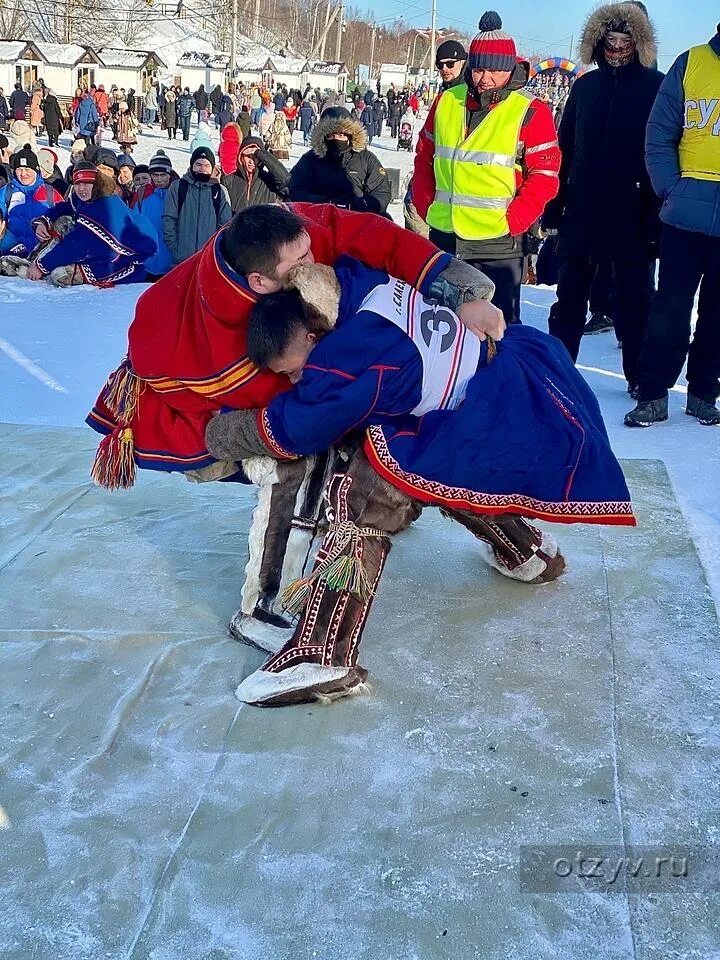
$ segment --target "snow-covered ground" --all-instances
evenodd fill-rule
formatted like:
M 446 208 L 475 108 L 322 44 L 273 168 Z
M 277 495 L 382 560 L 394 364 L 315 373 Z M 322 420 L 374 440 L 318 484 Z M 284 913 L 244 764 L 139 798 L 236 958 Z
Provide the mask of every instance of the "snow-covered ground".
M 136 285 L 108 291 L 82 288 L 61 291 L 22 280 L 0 279 L 0 422 L 57 425 L 80 425 L 108 373 L 125 353 L 127 327 L 132 317 L 134 302 L 145 286 Z M 623 414 L 633 405 L 626 393 L 620 365 L 620 354 L 612 333 L 584 338 L 578 364 L 599 398 L 615 450 L 619 458 L 658 459 L 664 462 L 698 548 L 716 603 L 720 607 L 720 430 L 702 426 L 684 415 L 685 388 L 681 383 L 671 393 L 669 421 L 646 430 L 630 430 L 622 425 Z M 157 128 L 143 134 L 135 152 L 136 160 L 146 162 L 159 147 L 165 148 L 178 172 L 185 171 L 189 158 L 189 143 L 172 140 Z M 546 330 L 548 311 L 555 294 L 550 288 L 524 287 L 522 303 L 522 321 Z M 400 168 L 402 179 L 411 171 L 413 154 L 398 152 L 389 136 L 374 141 L 372 147 L 387 168 Z M 301 135 L 296 131 L 290 165 L 304 152 Z M 400 202 L 392 204 L 393 217 L 402 223 Z

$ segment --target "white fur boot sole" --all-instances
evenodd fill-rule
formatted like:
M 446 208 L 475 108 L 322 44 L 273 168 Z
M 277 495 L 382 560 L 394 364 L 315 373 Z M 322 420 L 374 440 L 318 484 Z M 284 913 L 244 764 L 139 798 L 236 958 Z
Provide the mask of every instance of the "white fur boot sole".
M 552 535 L 543 531 L 541 544 L 536 548 L 536 553 L 523 563 L 511 570 L 498 560 L 490 544 L 483 541 L 478 542 L 482 558 L 492 567 L 505 577 L 521 582 L 532 583 L 544 574 L 548 567 L 548 563 L 539 553 L 543 554 L 548 558 L 552 560 L 558 556 L 558 543 Z M 553 582 L 543 580 L 538 583 Z
M 367 676 L 367 671 L 360 667 L 328 667 L 312 663 L 301 663 L 278 673 L 274 673 L 258 669 L 244 680 L 236 689 L 235 695 L 238 700 L 255 706 L 277 706 L 336 699 L 351 694 L 361 688 Z
M 231 619 L 228 625 L 228 633 L 234 639 L 271 654 L 277 653 L 288 641 L 292 636 L 293 628 L 282 628 L 261 621 L 250 615 L 238 610 Z

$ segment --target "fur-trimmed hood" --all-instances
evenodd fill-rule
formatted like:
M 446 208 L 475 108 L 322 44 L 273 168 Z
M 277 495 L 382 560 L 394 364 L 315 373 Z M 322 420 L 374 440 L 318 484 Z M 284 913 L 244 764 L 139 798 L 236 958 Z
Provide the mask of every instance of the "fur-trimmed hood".
M 587 64 L 594 62 L 599 64 L 603 62 L 602 45 L 606 35 L 615 24 L 622 23 L 626 25 L 623 31 L 628 33 L 634 41 L 638 61 L 643 67 L 654 68 L 657 62 L 657 50 L 654 27 L 640 4 L 633 2 L 622 2 L 602 5 L 590 13 L 584 27 L 579 52 L 580 60 Z
M 321 158 L 326 157 L 327 149 L 325 140 L 331 133 L 341 133 L 347 135 L 350 141 L 352 151 L 358 153 L 366 149 L 368 144 L 368 138 L 364 126 L 358 121 L 349 116 L 345 117 L 327 116 L 322 115 L 311 134 L 311 146 L 314 153 Z

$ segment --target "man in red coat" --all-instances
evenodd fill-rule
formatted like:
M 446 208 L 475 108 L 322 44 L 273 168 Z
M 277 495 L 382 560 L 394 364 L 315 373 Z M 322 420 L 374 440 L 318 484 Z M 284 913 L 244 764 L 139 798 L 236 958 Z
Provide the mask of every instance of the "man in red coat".
M 480 272 L 437 250 L 432 244 L 379 216 L 340 210 L 330 205 L 296 204 L 287 208 L 276 205 L 255 206 L 240 213 L 199 251 L 140 296 L 129 332 L 128 358 L 111 375 L 86 422 L 103 434 L 93 470 L 95 481 L 109 489 L 132 486 L 136 468 L 181 472 L 193 481 L 250 479 L 261 487 L 249 539 L 250 554 L 240 609 L 230 623 L 231 634 L 273 652 L 285 643 L 288 623 L 273 609 L 278 592 L 299 575 L 313 536 L 324 480 L 332 474 L 331 457 L 308 458 L 287 464 L 261 460 L 242 465 L 215 460 L 206 449 L 205 427 L 220 409 L 259 409 L 290 385 L 287 377 L 256 368 L 247 356 L 246 337 L 251 311 L 259 296 L 279 290 L 289 269 L 299 263 L 318 261 L 332 266 L 342 253 L 353 255 L 371 267 L 387 270 L 458 312 L 465 325 L 480 336 L 502 337 L 504 325 L 500 312 L 489 302 L 494 287 Z M 247 261 L 247 250 L 262 251 L 256 268 L 242 276 L 233 265 Z
M 502 20 L 491 10 L 480 19 L 480 32 L 470 44 L 464 83 L 446 90 L 435 99 L 418 140 L 412 185 L 412 201 L 419 215 L 430 227 L 430 240 L 440 248 L 477 267 L 495 283 L 493 303 L 502 309 L 506 323 L 520 322 L 520 291 L 525 253 L 525 234 L 557 193 L 561 157 L 553 117 L 549 107 L 524 90 L 529 78 L 529 63 L 518 59 L 514 40 L 502 30 Z

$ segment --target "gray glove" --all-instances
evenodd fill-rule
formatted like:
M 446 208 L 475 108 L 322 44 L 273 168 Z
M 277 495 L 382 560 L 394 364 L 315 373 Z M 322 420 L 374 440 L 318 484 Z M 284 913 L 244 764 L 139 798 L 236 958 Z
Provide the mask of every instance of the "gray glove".
M 261 439 L 257 423 L 257 410 L 240 410 L 220 414 L 212 418 L 206 427 L 205 436 L 207 448 L 211 455 L 218 460 L 233 460 L 238 461 L 257 456 L 272 456 L 272 452 Z
M 484 299 L 491 299 L 495 291 L 495 287 L 492 281 L 483 273 L 469 263 L 454 258 L 432 283 L 430 289 L 430 297 L 457 313 L 463 303 Z

